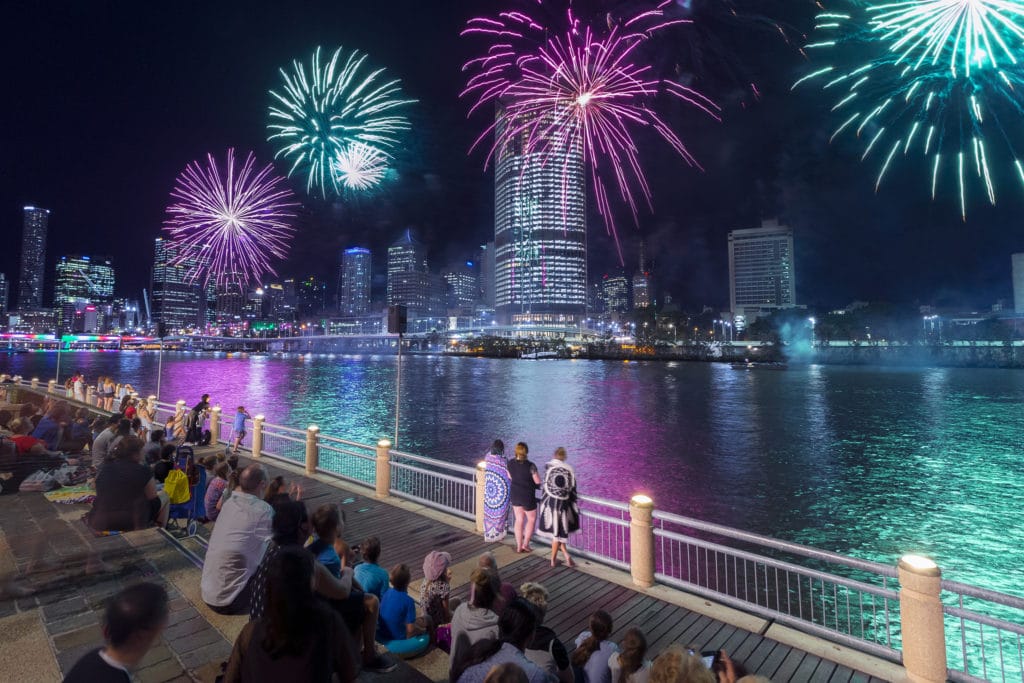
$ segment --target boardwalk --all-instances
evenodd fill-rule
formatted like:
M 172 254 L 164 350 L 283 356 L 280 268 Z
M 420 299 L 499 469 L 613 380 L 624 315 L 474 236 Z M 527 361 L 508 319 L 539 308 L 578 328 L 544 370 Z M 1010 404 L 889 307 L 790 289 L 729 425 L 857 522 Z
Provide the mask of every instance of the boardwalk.
M 629 626 L 639 625 L 646 631 L 652 656 L 672 643 L 691 644 L 701 649 L 723 648 L 753 671 L 777 681 L 876 681 L 895 676 L 900 669 L 863 656 L 853 670 L 818 655 L 841 649 L 818 642 L 815 655 L 773 639 L 770 624 L 661 587 L 644 592 L 633 588 L 624 574 L 584 561 L 579 569 L 551 568 L 542 549 L 531 555 L 516 555 L 508 545 L 484 543 L 468 523 L 405 501 L 375 499 L 371 491 L 337 483 L 325 477 L 308 478 L 296 469 L 263 459 L 271 475 L 281 474 L 303 486 L 303 499 L 311 509 L 328 502 L 339 504 L 347 519 L 346 539 L 355 544 L 370 534 L 382 538 L 382 566 L 405 562 L 413 571 L 413 590 L 419 585 L 423 556 L 432 549 L 444 549 L 453 555 L 454 594 L 465 599 L 467 580 L 479 554 L 490 549 L 497 555 L 503 580 L 516 585 L 528 580 L 543 583 L 552 594 L 546 622 L 568 644 L 585 628 L 590 611 L 601 608 L 613 615 L 617 640 Z M 84 652 L 100 643 L 98 619 L 103 600 L 124 584 L 142 579 L 164 581 L 172 597 L 171 625 L 138 674 L 139 681 L 212 680 L 245 619 L 214 614 L 198 598 L 199 569 L 158 532 L 150 530 L 97 541 L 81 533 L 75 520 L 85 507 L 49 504 L 39 493 L 0 497 L 0 547 L 7 563 L 0 571 L 27 567 L 33 538 L 42 537 L 49 556 L 63 559 L 58 568 L 34 575 L 35 596 L 0 602 L 0 668 L 22 681 L 55 680 Z M 436 650 L 386 676 L 363 674 L 362 681 L 445 680 L 448 656 Z M 81 556 L 89 547 L 103 547 L 120 572 L 99 578 L 82 577 Z M 205 549 L 201 538 L 182 542 L 184 547 L 200 559 Z M 727 621 L 747 625 L 745 629 L 710 616 L 720 613 L 740 615 Z M 41 656 L 25 659 L 19 653 L 40 652 Z

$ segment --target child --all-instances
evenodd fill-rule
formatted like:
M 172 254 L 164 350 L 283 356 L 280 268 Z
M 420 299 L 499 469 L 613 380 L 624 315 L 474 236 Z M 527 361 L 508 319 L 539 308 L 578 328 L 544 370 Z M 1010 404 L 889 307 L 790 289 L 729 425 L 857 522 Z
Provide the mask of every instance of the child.
M 407 590 L 411 577 L 410 570 L 406 564 L 398 564 L 392 568 L 390 575 L 391 589 L 386 591 L 380 605 L 380 614 L 377 633 L 377 640 L 385 645 L 392 652 L 400 656 L 409 657 L 417 655 L 426 650 L 430 642 L 430 624 L 427 618 L 416 619 L 416 602 L 408 595 Z
M 379 599 L 383 600 L 383 595 L 388 590 L 389 573 L 377 564 L 381 550 L 380 539 L 374 536 L 366 539 L 361 546 L 361 553 L 364 561 L 354 567 L 354 576 L 366 592 L 376 595 Z
M 319 562 L 325 566 L 336 578 L 340 578 L 340 572 L 342 565 L 341 556 L 336 548 L 336 543 L 341 522 L 338 508 L 331 504 L 326 504 L 319 507 L 314 513 L 311 521 L 316 537 L 307 547 Z
M 420 605 L 422 610 L 432 621 L 436 625 L 447 624 L 451 622 L 452 611 L 449 604 L 449 598 L 451 590 L 450 582 L 451 574 L 449 567 L 451 560 L 451 555 L 443 551 L 431 551 L 425 558 L 423 567 L 424 577 L 420 592 Z
M 235 434 L 232 453 L 237 455 L 240 444 L 246 434 L 246 419 L 252 419 L 243 406 L 238 406 L 237 411 L 234 417 L 233 429 Z

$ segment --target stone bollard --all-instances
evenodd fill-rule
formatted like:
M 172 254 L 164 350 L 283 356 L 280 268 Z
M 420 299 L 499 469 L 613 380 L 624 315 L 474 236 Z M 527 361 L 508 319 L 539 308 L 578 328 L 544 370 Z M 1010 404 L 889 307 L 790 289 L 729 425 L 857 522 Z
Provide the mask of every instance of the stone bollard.
M 186 402 L 184 399 L 179 399 L 176 403 L 175 413 L 174 418 L 173 431 L 176 437 L 180 435 L 181 439 L 186 436 L 186 415 L 187 417 Z
M 654 585 L 655 563 L 655 544 L 653 523 L 653 502 L 651 498 L 645 495 L 639 494 L 632 497 L 629 504 L 630 518 L 630 567 L 633 583 L 638 586 L 646 588 Z
M 95 389 L 91 384 L 86 387 L 86 395 L 85 399 L 87 404 L 91 405 L 94 403 L 95 397 L 94 393 Z
M 219 405 L 211 408 L 210 419 L 211 444 L 214 445 L 218 444 L 220 438 L 221 424 L 221 414 L 222 410 Z
M 56 394 L 56 380 L 49 380 L 47 386 L 47 392 L 50 394 Z
M 315 425 L 308 425 L 307 430 L 305 457 L 305 469 L 307 475 L 312 475 L 316 473 L 318 466 L 318 458 L 319 454 L 318 441 L 318 436 L 319 428 Z
M 947 661 L 943 610 L 941 600 L 941 569 L 929 558 L 913 555 L 905 555 L 898 562 L 898 578 L 900 585 L 900 619 L 902 638 L 903 664 L 909 680 L 918 683 L 941 683 L 947 680 Z
M 475 510 L 476 529 L 478 533 L 483 533 L 485 529 L 485 509 L 486 487 L 486 461 L 479 461 L 476 467 Z
M 376 470 L 375 489 L 376 497 L 381 498 L 385 498 L 390 495 L 391 481 L 390 451 L 392 444 L 390 440 L 383 438 L 377 441 L 376 454 Z
M 31 380 L 30 385 L 32 389 L 38 389 L 40 380 L 37 377 L 33 377 Z
M 258 458 L 262 456 L 263 429 L 265 418 L 263 414 L 259 414 L 254 417 L 253 424 L 253 430 L 251 450 L 252 450 L 252 458 Z

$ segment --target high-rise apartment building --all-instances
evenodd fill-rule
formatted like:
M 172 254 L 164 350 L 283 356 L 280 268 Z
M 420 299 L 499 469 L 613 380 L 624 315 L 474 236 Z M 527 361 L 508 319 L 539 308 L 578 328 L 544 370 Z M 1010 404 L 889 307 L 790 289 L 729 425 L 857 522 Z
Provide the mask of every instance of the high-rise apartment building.
M 20 310 L 40 309 L 43 304 L 44 271 L 48 223 L 50 210 L 26 205 L 24 212 L 18 306 Z
M 338 305 L 339 315 L 349 317 L 367 315 L 370 311 L 371 289 L 371 271 L 372 263 L 370 250 L 362 247 L 352 247 L 342 251 L 339 271 Z
M 633 305 L 633 309 L 643 309 L 648 307 L 652 304 L 651 289 L 651 277 L 647 266 L 645 252 L 645 244 L 641 241 L 639 256 L 639 269 L 634 275 L 632 279 Z
M 93 305 L 96 310 L 103 310 L 113 302 L 115 278 L 115 272 L 109 259 L 84 255 L 67 255 L 61 257 L 56 264 L 54 296 L 54 307 L 56 314 L 58 327 L 63 331 L 92 331 L 84 329 L 78 330 L 73 323 L 77 314 L 81 315 L 84 306 Z
M 0 273 L 0 319 L 8 313 L 8 306 L 9 286 L 5 273 Z
M 585 318 L 587 277 L 586 250 L 586 199 L 583 149 L 579 144 L 567 151 L 534 149 L 527 151 L 527 137 L 532 133 L 524 131 L 499 151 L 495 171 L 495 306 L 497 319 L 501 324 L 532 323 L 554 325 L 576 325 Z M 498 136 L 506 124 L 503 111 L 498 110 Z
M 436 288 L 428 272 L 426 257 L 426 248 L 412 237 L 411 230 L 406 230 L 402 237 L 391 245 L 388 250 L 388 262 L 387 299 L 388 305 L 405 305 L 410 312 L 426 315 L 432 309 L 431 300 L 437 294 L 431 290 Z
M 767 220 L 758 228 L 732 230 L 728 236 L 730 288 L 730 310 L 734 316 L 742 316 L 748 320 L 753 320 L 760 314 L 776 309 L 796 306 L 792 230 L 774 220 Z
M 1024 314 L 1024 253 L 1016 253 L 1011 256 L 1013 290 L 1014 298 L 1014 311 L 1019 315 Z
M 194 329 L 202 326 L 205 322 L 206 300 L 206 287 L 190 279 L 190 265 L 173 263 L 179 254 L 178 248 L 170 241 L 163 238 L 156 238 L 151 286 L 152 298 L 152 322 L 160 324 L 166 333 L 184 329 Z

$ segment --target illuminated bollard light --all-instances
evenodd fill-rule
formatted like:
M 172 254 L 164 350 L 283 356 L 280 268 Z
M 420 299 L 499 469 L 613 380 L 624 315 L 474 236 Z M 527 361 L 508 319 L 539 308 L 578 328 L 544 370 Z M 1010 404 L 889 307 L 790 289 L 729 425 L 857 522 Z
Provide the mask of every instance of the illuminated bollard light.
M 85 399 L 86 403 L 92 405 L 95 399 L 95 388 L 91 384 L 86 387 L 86 394 Z
M 221 423 L 221 414 L 222 410 L 219 405 L 213 407 L 211 411 L 210 424 L 211 440 L 211 444 L 215 446 L 218 442 L 220 437 Z
M 260 458 L 262 454 L 263 436 L 263 428 L 265 420 L 265 415 L 259 414 L 254 417 L 254 421 L 252 441 L 252 458 Z
M 486 461 L 481 461 L 477 463 L 476 476 L 475 501 L 475 512 L 476 528 L 478 533 L 483 533 L 485 529 L 485 509 L 486 487 Z
M 174 418 L 173 431 L 176 436 L 180 434 L 183 438 L 185 434 L 186 402 L 184 399 L 179 399 L 176 403 L 175 415 Z
M 653 521 L 653 500 L 648 496 L 639 494 L 632 497 L 629 504 L 630 518 L 630 567 L 633 583 L 638 586 L 646 588 L 654 585 L 655 563 L 655 547 Z
M 56 380 L 48 380 L 47 391 L 50 394 L 56 394 Z
M 925 557 L 914 555 L 904 555 L 898 562 L 899 595 L 903 658 L 903 663 L 910 681 L 925 683 L 942 683 L 948 679 L 943 609 L 940 597 L 941 589 L 941 570 L 933 561 Z
M 312 475 L 316 473 L 318 466 L 319 453 L 318 438 L 319 427 L 316 425 L 308 425 L 307 430 L 305 456 L 305 467 L 307 475 Z
M 36 377 L 32 377 L 30 384 L 31 388 L 36 389 L 38 389 L 40 380 Z
M 389 439 L 383 438 L 378 440 L 376 448 L 376 459 L 375 492 L 377 498 L 385 498 L 390 495 L 391 481 L 391 473 L 390 450 L 393 444 Z

